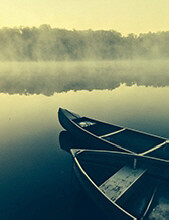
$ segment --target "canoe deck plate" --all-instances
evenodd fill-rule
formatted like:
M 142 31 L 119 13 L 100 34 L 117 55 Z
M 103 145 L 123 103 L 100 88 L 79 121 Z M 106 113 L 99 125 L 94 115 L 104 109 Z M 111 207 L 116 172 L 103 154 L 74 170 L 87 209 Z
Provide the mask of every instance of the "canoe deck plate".
M 115 202 L 127 192 L 129 188 L 130 188 L 145 174 L 146 170 L 142 169 L 134 169 L 130 167 L 126 166 L 124 166 L 117 172 L 102 184 L 99 187 L 106 196 L 110 199 Z
M 95 122 L 87 121 L 82 121 L 77 123 L 83 128 L 93 125 L 97 124 Z

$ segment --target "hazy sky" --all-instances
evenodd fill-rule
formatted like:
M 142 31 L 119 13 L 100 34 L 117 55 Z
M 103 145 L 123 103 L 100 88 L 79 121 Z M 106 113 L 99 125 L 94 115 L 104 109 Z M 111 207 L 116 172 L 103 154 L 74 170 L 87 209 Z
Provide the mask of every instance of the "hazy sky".
M 122 34 L 135 33 L 140 33 L 152 31 L 152 32 L 169 30 L 169 0 L 6 0 L 4 1 L 0 0 L 0 27 L 7 26 L 11 27 L 18 26 L 39 26 L 42 24 L 49 24 L 53 27 L 82 30 L 87 29 L 112 29 L 121 32 Z

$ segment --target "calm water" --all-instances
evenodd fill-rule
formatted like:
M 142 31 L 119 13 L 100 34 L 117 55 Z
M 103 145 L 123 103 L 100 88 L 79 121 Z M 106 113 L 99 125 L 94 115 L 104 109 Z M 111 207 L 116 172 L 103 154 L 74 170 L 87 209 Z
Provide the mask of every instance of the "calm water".
M 156 134 L 169 138 L 169 103 L 168 99 L 169 95 L 169 65 L 167 61 L 162 62 L 144 61 L 134 63 L 125 61 L 125 62 L 90 63 L 90 65 L 82 63 L 64 64 L 35 64 L 24 63 L 2 64 L 0 66 L 0 148 L 1 152 L 0 157 L 0 219 L 64 219 L 104 219 L 100 212 L 81 189 L 76 180 L 72 168 L 72 161 L 71 156 L 60 148 L 59 141 L 59 133 L 63 130 L 59 124 L 57 117 L 57 112 L 59 107 L 66 108 L 79 114 L 84 115 L 105 121 Z

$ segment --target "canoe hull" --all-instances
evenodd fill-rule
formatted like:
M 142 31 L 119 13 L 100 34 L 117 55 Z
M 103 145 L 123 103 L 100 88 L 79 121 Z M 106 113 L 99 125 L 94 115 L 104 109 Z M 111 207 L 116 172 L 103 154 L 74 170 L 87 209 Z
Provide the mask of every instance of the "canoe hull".
M 73 166 L 74 170 L 78 180 L 83 188 L 88 194 L 95 203 L 96 201 L 97 206 L 102 210 L 106 217 L 110 220 L 114 219 L 118 219 L 131 220 L 136 219 L 135 217 L 131 215 L 126 213 L 125 211 L 121 209 L 106 198 L 98 189 L 98 188 L 90 178 L 82 172 L 81 168 L 77 161 L 75 159 Z
M 82 117 L 71 112 L 65 109 L 59 108 L 58 116 L 61 126 L 73 135 L 76 140 L 79 140 L 79 144 L 81 148 L 95 149 L 110 150 L 114 151 L 130 153 L 143 156 L 144 155 L 162 160 L 166 162 L 167 160 L 169 163 L 169 140 L 166 138 L 151 134 L 120 126 L 103 122 L 86 117 Z
M 73 165 L 75 173 L 80 183 L 84 189 L 89 195 L 96 203 L 100 209 L 104 212 L 108 219 L 137 219 L 144 218 L 150 215 L 154 212 L 154 207 L 158 205 L 157 201 L 161 202 L 161 196 L 159 193 L 161 189 L 165 186 L 166 191 L 168 195 L 169 177 L 166 179 L 169 168 L 168 163 L 165 163 L 152 158 L 136 156 L 131 154 L 127 154 L 122 152 L 84 150 L 71 149 L 71 153 L 74 159 L 74 165 Z M 108 179 L 114 178 L 114 181 L 117 180 L 118 187 L 119 189 L 119 179 L 116 174 L 121 172 L 118 166 L 115 166 L 118 164 L 124 168 L 126 166 L 132 167 L 133 162 L 136 158 L 137 162 L 138 160 L 137 167 L 133 169 L 140 172 L 142 168 L 145 173 L 144 177 L 139 177 L 133 185 L 131 182 L 131 188 L 126 187 L 127 191 L 121 196 L 117 203 L 111 200 L 112 196 L 108 196 L 102 190 L 102 182 L 101 186 L 97 179 L 96 181 L 96 176 L 93 176 L 91 172 L 89 172 L 89 167 L 84 167 L 84 162 L 91 164 L 92 163 L 97 166 L 104 165 L 106 170 L 109 167 L 115 167 L 115 171 L 112 171 L 113 176 Z M 161 175 L 161 170 L 165 170 L 165 176 Z M 100 173 L 100 169 L 96 169 L 96 174 Z M 127 179 L 129 174 L 127 170 L 126 181 Z M 141 202 L 146 201 L 145 205 Z M 124 178 L 122 183 L 125 183 Z M 132 181 L 130 177 L 129 182 Z M 166 210 L 165 215 L 168 214 Z M 139 193 L 141 189 L 142 193 Z
M 115 150 L 120 152 L 124 152 L 127 150 L 118 148 L 117 146 L 112 143 L 108 143 L 103 140 L 104 139 L 99 139 L 98 136 L 94 135 L 80 127 L 75 123 L 72 121 L 75 119 L 77 119 L 81 117 L 75 114 L 73 115 L 71 115 L 72 113 L 64 109 L 59 108 L 58 115 L 59 121 L 63 128 L 71 133 L 74 137 L 76 139 L 86 146 L 90 149 L 96 149 L 111 150 Z

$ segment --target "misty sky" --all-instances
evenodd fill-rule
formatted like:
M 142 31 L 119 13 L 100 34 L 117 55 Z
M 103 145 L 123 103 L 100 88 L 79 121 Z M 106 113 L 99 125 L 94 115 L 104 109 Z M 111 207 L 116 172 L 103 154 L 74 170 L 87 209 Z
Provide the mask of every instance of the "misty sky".
M 0 27 L 6 26 L 11 27 L 23 25 L 24 26 L 38 26 L 42 24 L 49 24 L 53 27 L 82 30 L 87 29 L 112 29 L 122 33 L 122 34 L 135 33 L 137 34 L 151 31 L 153 32 L 169 30 L 169 0 L 6 0 L 4 1 L 0 1 Z

